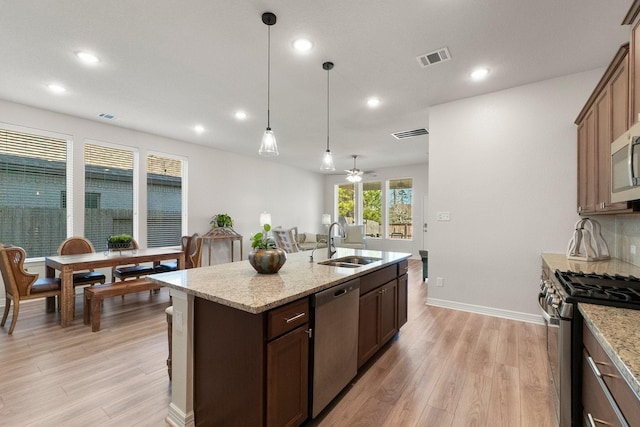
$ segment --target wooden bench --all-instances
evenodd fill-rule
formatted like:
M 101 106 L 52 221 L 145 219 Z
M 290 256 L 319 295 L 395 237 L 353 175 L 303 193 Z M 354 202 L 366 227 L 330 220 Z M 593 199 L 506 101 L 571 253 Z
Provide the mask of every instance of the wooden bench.
M 144 291 L 160 289 L 161 285 L 144 278 L 122 281 L 97 285 L 84 288 L 84 307 L 83 316 L 85 325 L 91 324 L 93 333 L 100 330 L 101 303 L 103 299 L 116 296 L 123 296 L 127 294 L 136 293 Z

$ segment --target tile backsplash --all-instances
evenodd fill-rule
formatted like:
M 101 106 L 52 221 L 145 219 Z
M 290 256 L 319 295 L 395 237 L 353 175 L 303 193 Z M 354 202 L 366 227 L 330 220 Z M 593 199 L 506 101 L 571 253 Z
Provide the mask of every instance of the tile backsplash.
M 596 220 L 600 223 L 602 235 L 606 242 L 611 256 L 640 267 L 640 215 L 633 214 L 631 215 L 599 216 L 590 218 Z M 635 246 L 635 254 L 632 253 L 632 246 Z

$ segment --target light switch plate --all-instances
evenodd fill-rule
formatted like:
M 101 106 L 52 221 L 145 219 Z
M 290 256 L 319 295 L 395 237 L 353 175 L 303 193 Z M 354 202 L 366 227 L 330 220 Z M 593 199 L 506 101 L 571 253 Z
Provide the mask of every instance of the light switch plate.
M 446 211 L 441 211 L 443 212 L 437 212 L 437 220 L 440 221 L 450 221 L 450 212 Z

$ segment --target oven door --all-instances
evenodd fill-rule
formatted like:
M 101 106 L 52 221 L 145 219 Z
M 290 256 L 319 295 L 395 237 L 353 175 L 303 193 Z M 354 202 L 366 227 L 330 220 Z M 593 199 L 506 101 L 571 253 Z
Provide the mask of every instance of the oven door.
M 548 375 L 551 386 L 551 399 L 557 420 L 560 421 L 560 358 L 559 347 L 560 317 L 557 311 L 542 292 L 539 296 L 539 303 L 541 314 L 544 320 L 546 335 L 546 343 L 548 366 Z

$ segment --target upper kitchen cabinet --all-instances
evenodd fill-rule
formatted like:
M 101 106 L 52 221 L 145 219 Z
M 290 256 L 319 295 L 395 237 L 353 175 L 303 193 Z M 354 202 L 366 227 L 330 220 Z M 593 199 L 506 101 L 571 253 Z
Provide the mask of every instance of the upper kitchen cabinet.
M 627 203 L 611 203 L 611 172 L 610 167 L 611 143 L 629 128 L 629 45 L 625 44 L 620 48 L 600 81 L 575 121 L 578 126 L 577 133 L 578 164 L 577 209 L 579 214 L 609 213 L 616 212 L 629 211 Z

